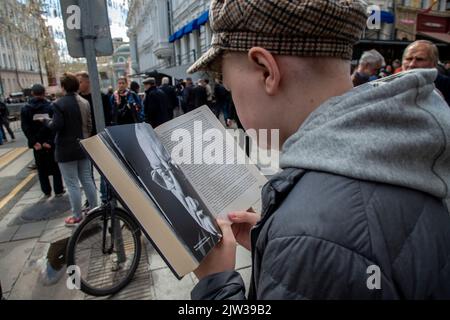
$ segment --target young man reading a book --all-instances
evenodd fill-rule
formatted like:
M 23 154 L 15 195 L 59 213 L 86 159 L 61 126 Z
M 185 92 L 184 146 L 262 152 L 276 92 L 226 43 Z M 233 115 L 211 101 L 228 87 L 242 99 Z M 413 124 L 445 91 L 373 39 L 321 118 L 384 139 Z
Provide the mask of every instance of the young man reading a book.
M 435 91 L 436 70 L 418 70 L 398 76 L 385 82 L 374 82 L 353 89 L 350 73 L 352 50 L 366 23 L 366 9 L 360 1 L 252 0 L 214 0 L 211 5 L 210 18 L 214 35 L 212 47 L 189 71 L 207 70 L 221 72 L 226 86 L 232 93 L 239 117 L 246 128 L 279 130 L 282 145 L 281 166 L 283 170 L 266 185 L 262 194 L 263 208 L 261 216 L 247 212 L 229 213 L 232 223 L 219 221 L 224 239 L 206 258 L 195 272 L 200 281 L 192 292 L 192 299 L 246 299 L 242 277 L 234 270 L 237 242 L 252 251 L 253 263 L 249 299 L 450 299 L 450 217 L 443 200 L 449 196 L 450 168 L 450 114 L 444 101 Z

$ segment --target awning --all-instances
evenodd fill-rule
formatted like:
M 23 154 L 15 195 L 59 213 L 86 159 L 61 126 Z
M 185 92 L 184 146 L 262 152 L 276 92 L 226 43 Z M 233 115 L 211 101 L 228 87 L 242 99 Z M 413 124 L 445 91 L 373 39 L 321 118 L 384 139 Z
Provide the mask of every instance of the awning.
M 181 38 L 185 35 L 190 33 L 196 30 L 200 29 L 201 26 L 205 24 L 209 21 L 209 11 L 204 11 L 198 18 L 193 20 L 180 29 L 169 37 L 169 42 L 173 42 Z
M 177 32 L 176 32 L 172 34 L 169 38 L 169 42 L 171 43 L 183 37 L 184 33 L 184 28 L 179 29 Z
M 206 24 L 209 20 L 209 11 L 205 11 L 197 20 L 198 25 L 200 26 Z
M 446 33 L 432 32 L 419 32 L 418 35 L 420 35 L 434 39 L 439 41 L 442 42 L 450 44 L 450 34 Z
M 395 22 L 395 17 L 393 13 L 386 11 L 381 11 L 381 22 L 385 22 L 386 23 L 391 24 Z
M 185 35 L 190 33 L 195 30 L 200 29 L 200 27 L 197 22 L 197 19 L 194 19 L 186 25 L 184 26 L 183 30 L 183 34 Z
M 395 19 L 395 17 L 393 13 L 386 11 L 381 11 L 380 14 L 380 18 L 382 23 L 386 23 L 390 24 L 394 23 Z M 371 15 L 374 15 L 375 13 L 375 11 L 373 11 L 372 10 Z

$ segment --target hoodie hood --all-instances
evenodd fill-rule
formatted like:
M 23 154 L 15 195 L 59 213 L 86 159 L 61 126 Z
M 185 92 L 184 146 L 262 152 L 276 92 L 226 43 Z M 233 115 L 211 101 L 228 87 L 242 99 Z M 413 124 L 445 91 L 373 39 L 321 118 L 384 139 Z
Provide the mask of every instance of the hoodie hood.
M 280 162 L 282 168 L 298 168 L 326 172 L 363 180 L 390 184 L 422 191 L 440 198 L 449 197 L 450 171 L 450 108 L 435 89 L 434 83 L 438 72 L 434 69 L 418 69 L 399 74 L 355 88 L 342 96 L 332 98 L 323 104 L 310 115 L 297 132 L 287 140 L 283 147 Z
M 46 107 L 50 105 L 51 104 L 47 99 L 43 99 L 34 97 L 30 99 L 28 103 L 29 107 L 33 109 L 38 109 L 42 107 Z

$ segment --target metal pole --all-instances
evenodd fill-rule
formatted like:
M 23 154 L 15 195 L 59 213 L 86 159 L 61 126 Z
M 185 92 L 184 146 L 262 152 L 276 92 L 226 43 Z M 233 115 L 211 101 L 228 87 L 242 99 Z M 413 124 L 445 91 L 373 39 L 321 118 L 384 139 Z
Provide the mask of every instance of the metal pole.
M 88 70 L 91 86 L 92 102 L 93 100 L 94 117 L 96 124 L 96 129 L 99 134 L 105 127 L 105 122 L 100 87 L 99 77 L 96 58 L 95 40 L 96 36 L 93 23 L 92 14 L 89 3 L 92 1 L 86 0 L 79 0 L 79 3 L 82 17 L 81 21 L 82 27 L 82 35 L 85 55 L 87 62 Z
M 84 47 L 84 51 L 87 62 L 91 88 L 92 99 L 94 107 L 94 116 L 96 124 L 96 128 L 98 133 L 104 130 L 105 124 L 100 88 L 99 78 L 97 65 L 95 44 L 96 36 L 94 28 L 92 12 L 89 3 L 93 3 L 88 0 L 79 0 L 80 9 L 82 18 L 81 19 L 82 35 Z M 117 221 L 112 221 L 114 240 L 117 252 L 118 262 L 120 263 L 126 260 L 126 258 L 121 229 L 118 219 Z

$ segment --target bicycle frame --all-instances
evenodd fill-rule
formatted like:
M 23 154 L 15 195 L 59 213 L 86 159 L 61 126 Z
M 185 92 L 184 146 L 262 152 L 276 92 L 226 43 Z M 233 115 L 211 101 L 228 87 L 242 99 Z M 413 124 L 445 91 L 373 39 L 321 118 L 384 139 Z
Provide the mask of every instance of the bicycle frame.
M 116 247 L 117 251 L 118 264 L 125 262 L 126 260 L 125 250 L 123 241 L 122 232 L 120 225 L 115 217 L 115 210 L 117 206 L 113 191 L 109 184 L 107 182 L 107 197 L 108 201 L 105 207 L 103 219 L 102 249 L 103 254 L 112 254 Z M 110 233 L 112 240 L 110 243 L 110 247 L 106 248 L 107 240 L 107 235 L 108 231 Z M 108 215 L 111 219 L 111 229 L 108 228 Z

